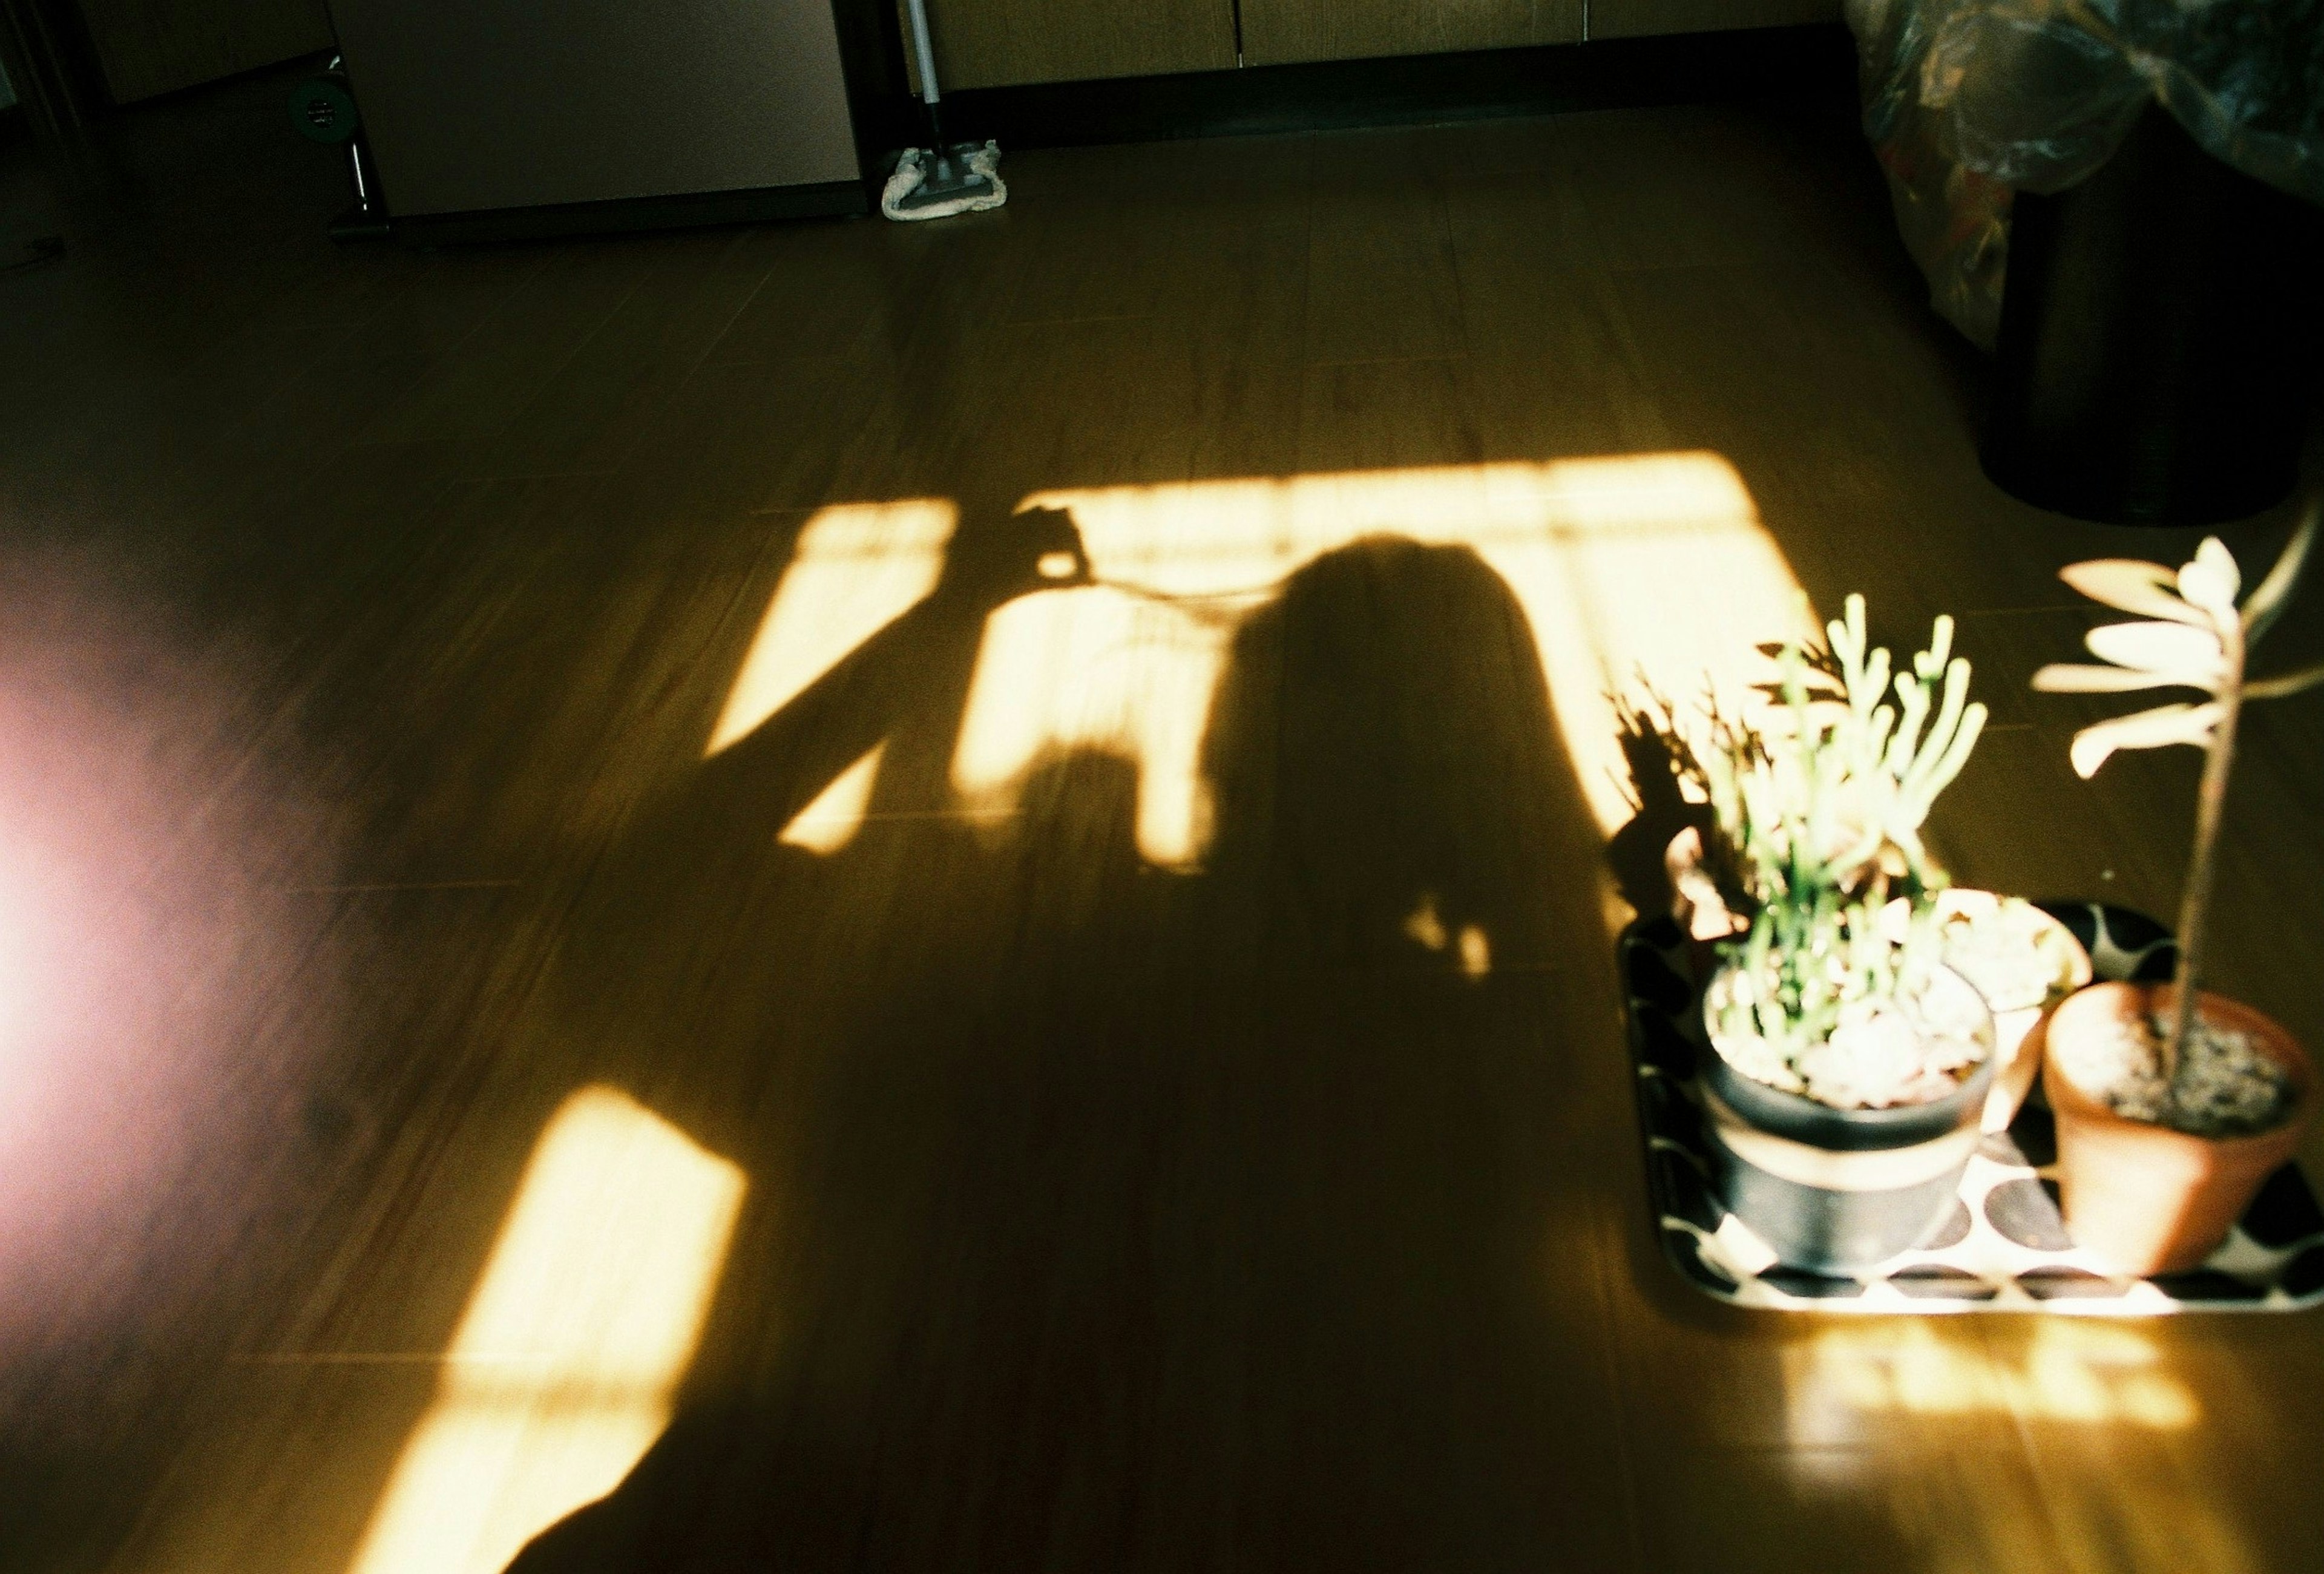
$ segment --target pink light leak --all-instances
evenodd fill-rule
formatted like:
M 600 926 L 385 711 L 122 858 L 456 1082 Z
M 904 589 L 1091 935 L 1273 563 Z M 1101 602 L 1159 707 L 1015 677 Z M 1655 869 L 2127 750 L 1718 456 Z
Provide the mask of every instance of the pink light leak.
M 325 907 L 290 888 L 317 882 L 320 818 L 284 791 L 258 748 L 251 686 L 155 608 L 102 593 L 106 577 L 50 562 L 0 573 L 0 1390 L 49 1376 L 42 1424 L 76 1424 L 72 1412 L 135 1404 L 135 1376 L 167 1324 L 263 1207 L 286 1129 L 297 1130 L 333 983 L 317 952 Z M 92 1356 L 103 1356 L 106 1380 L 78 1396 L 57 1363 L 95 1375 Z

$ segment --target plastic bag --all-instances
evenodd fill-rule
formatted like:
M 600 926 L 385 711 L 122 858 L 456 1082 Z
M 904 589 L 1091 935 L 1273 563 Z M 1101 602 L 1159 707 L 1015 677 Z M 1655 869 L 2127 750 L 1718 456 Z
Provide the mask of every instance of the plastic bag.
M 1932 305 L 1978 345 L 1991 348 L 1998 318 L 2013 191 L 2056 192 L 2081 181 L 2109 159 L 2149 102 L 2160 101 L 2212 156 L 2288 193 L 2324 205 L 2324 0 L 1847 0 L 1847 17 L 1858 41 L 1865 127 L 1887 172 L 1901 233 L 1931 284 Z

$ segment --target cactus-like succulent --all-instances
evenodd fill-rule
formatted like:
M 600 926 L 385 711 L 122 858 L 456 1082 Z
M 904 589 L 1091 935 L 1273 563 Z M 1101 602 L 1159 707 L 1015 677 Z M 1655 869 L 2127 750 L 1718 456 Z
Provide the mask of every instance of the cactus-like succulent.
M 2069 757 L 2078 775 L 2089 779 L 2116 750 L 2190 743 L 2207 751 L 2198 801 L 2197 830 L 2177 927 L 2180 945 L 2173 1019 L 2159 1054 L 2163 1082 L 2172 1086 L 2194 1019 L 2203 960 L 2216 849 L 2243 702 L 2287 695 L 2324 681 L 2324 664 L 2256 682 L 2246 678 L 2248 651 L 2281 612 L 2302 572 L 2324 506 L 2314 505 L 2267 575 L 2238 606 L 2242 578 L 2234 557 L 2218 538 L 2209 537 L 2178 570 L 2140 560 L 2107 559 L 2072 564 L 2060 572 L 2064 582 L 2091 599 L 2150 621 L 2104 625 L 2087 635 L 2088 648 L 2107 665 L 2052 664 L 2034 674 L 2033 687 L 2045 692 L 2115 693 L 2161 687 L 2190 687 L 2209 696 L 2202 701 L 2175 703 L 2095 723 L 2076 734 Z
M 1742 1068 L 1790 1091 L 1817 1093 L 1812 1066 L 1835 1039 L 1922 994 L 1944 950 L 1934 902 L 1947 880 L 1923 844 L 1922 829 L 1936 797 L 1960 772 L 1986 722 L 1986 706 L 1968 701 L 1969 663 L 1951 653 L 1952 620 L 1937 619 L 1929 648 L 1897 672 L 1886 649 L 1868 646 L 1863 597 L 1849 596 L 1843 617 L 1827 624 L 1828 649 L 1777 646 L 1779 708 L 1757 729 L 1712 711 L 1704 746 L 1693 754 L 1697 782 L 1717 815 L 1721 857 L 1740 885 L 1748 933 L 1723 947 L 1735 972 L 1722 996 L 1723 1028 L 1762 1045 L 1767 1063 Z M 1846 1079 L 1863 1102 L 1903 1102 L 1911 1093 L 1884 1100 L 1854 1074 Z M 1934 1054 L 1958 1057 L 1958 1045 Z

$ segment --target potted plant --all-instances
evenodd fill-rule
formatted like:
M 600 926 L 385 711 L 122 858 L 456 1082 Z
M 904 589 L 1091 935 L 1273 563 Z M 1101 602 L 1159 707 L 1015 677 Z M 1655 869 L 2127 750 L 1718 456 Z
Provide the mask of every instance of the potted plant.
M 1937 902 L 1945 964 L 1966 978 L 1986 1000 L 1995 1023 L 1994 1071 L 1979 1125 L 1986 1133 L 2006 1132 L 2040 1076 L 2042 1038 L 2034 1030 L 2059 1004 L 2092 981 L 2094 967 L 2086 950 L 2062 922 L 2024 898 L 1950 886 L 1941 892 Z M 1664 857 L 1674 893 L 1673 917 L 1694 953 L 1712 953 L 1717 941 L 1740 932 L 1728 885 L 1706 862 L 1700 828 L 1689 825 L 1672 841 Z
M 1951 621 L 1937 619 L 1930 648 L 1895 674 L 1886 649 L 1868 649 L 1863 598 L 1849 596 L 1843 618 L 1828 624 L 1829 649 L 1777 647 L 1779 705 L 1761 731 L 1712 713 L 1705 746 L 1689 759 L 1715 820 L 1703 863 L 1722 872 L 1740 932 L 1718 945 L 1721 964 L 1703 993 L 1704 1028 L 1715 1053 L 1704 1057 L 1702 1087 L 1719 1197 L 1788 1265 L 1817 1272 L 1853 1273 L 1914 1247 L 1944 1220 L 1978 1137 L 1993 1065 L 1993 1018 L 1976 989 L 1945 964 L 1937 897 L 1947 881 L 1925 850 L 1919 832 L 1936 796 L 1959 773 L 1984 725 L 1985 707 L 1967 702 L 1969 663 L 1950 655 Z
M 1937 902 L 1947 964 L 1968 979 L 1984 998 L 1995 1018 L 1995 1069 L 1981 1124 L 1988 1134 L 2007 1130 L 2040 1074 L 2041 1040 L 2034 1029 L 2058 1005 L 2092 981 L 2093 967 L 2088 953 L 2062 922 L 2022 898 L 1955 887 L 1941 892 Z
M 2208 696 L 2098 723 L 2075 735 L 2070 756 L 2077 774 L 2087 779 L 2117 750 L 2191 743 L 2205 750 L 2192 850 L 2181 902 L 2176 973 L 2170 985 L 2100 984 L 2074 996 L 2047 1023 L 2045 1091 L 2058 1118 L 2061 1196 L 2066 1226 L 2076 1241 L 2125 1274 L 2145 1275 L 2192 1269 L 2218 1247 L 2266 1177 L 2292 1156 L 2316 1100 L 2310 1059 L 2288 1031 L 2255 1010 L 2202 990 L 2214 864 L 2242 707 L 2246 700 L 2289 695 L 2324 681 L 2324 666 L 2255 682 L 2246 673 L 2247 653 L 2285 605 L 2315 536 L 2318 515 L 2313 509 L 2270 573 L 2238 607 L 2241 575 L 2230 552 L 2210 538 L 2180 570 L 2128 559 L 2070 565 L 2061 577 L 2088 597 L 2149 621 L 2098 627 L 2087 641 L 2106 665 L 2057 664 L 2037 672 L 2033 686 L 2046 692 L 2116 693 L 2158 687 L 2192 687 Z

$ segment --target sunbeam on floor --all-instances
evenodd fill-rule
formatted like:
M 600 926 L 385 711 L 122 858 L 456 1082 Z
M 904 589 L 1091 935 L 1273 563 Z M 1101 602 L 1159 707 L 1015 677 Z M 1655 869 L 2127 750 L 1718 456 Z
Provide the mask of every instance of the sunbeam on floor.
M 742 1175 L 616 1091 L 593 1087 L 573 1094 L 542 1136 L 485 1270 L 446 1355 L 440 1388 L 394 1470 L 348 1574 L 495 1574 L 534 1533 L 614 1487 L 667 1424 L 676 1387 L 690 1359 L 746 1186 Z
M 1064 511 L 1078 529 L 1093 581 L 1014 597 L 989 616 L 952 767 L 959 806 L 985 819 L 1005 818 L 1029 767 L 1050 750 L 1101 746 L 1139 762 L 1138 844 L 1150 863 L 1180 869 L 1198 863 L 1207 841 L 1208 794 L 1199 777 L 1201 743 L 1234 625 L 1306 562 L 1369 535 L 1471 547 L 1504 578 L 1528 615 L 1570 755 L 1600 828 L 1609 834 L 1632 814 L 1612 697 L 1648 685 L 1689 702 L 1708 690 L 1731 709 L 1749 703 L 1758 643 L 1813 631 L 1812 610 L 1733 467 L 1713 453 L 1672 454 L 1036 492 L 1022 506 Z M 745 735 L 935 585 L 953 519 L 943 503 L 916 500 L 825 509 L 807 524 L 730 693 L 710 745 L 714 755 Z M 825 849 L 844 845 L 869 800 L 871 764 L 861 762 L 786 832 L 796 843 Z

